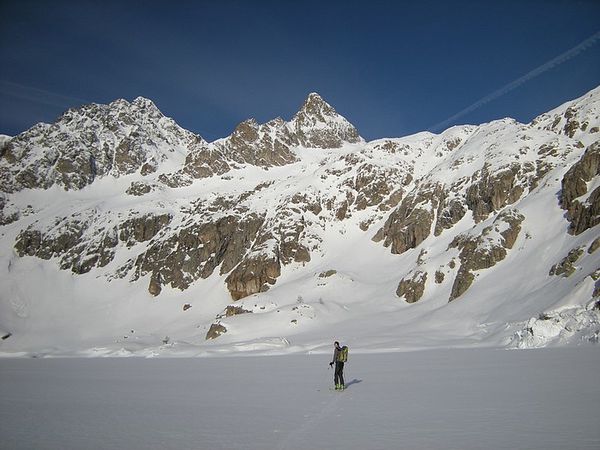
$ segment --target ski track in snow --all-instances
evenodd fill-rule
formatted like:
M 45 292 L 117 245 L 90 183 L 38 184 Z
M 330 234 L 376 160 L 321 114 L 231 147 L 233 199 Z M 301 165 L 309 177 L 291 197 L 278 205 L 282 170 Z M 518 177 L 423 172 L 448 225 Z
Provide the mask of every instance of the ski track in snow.
M 304 415 L 305 419 L 302 425 L 288 434 L 288 435 L 278 447 L 278 450 L 290 450 L 301 441 L 305 440 L 310 431 L 314 426 L 325 418 L 334 416 L 338 408 L 338 403 L 340 402 L 342 395 L 347 393 L 331 392 L 333 398 L 327 402 L 323 402 L 324 406 L 318 414 L 312 416 L 308 414 Z

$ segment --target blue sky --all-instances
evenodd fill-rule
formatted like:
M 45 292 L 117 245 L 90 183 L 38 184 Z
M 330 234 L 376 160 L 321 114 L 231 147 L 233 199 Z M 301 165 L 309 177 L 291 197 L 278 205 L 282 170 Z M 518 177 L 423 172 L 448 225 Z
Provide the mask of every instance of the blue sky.
M 14 135 L 41 121 L 52 122 L 67 108 L 91 102 L 106 103 L 121 97 L 131 100 L 139 95 L 152 99 L 165 114 L 210 141 L 229 134 L 238 122 L 254 116 L 260 123 L 279 116 L 289 120 L 310 92 L 318 92 L 357 127 L 365 139 L 402 136 L 429 129 L 438 131 L 454 124 L 480 123 L 508 116 L 525 122 L 563 102 L 579 96 L 600 84 L 600 2 L 596 0 L 578 1 L 358 1 L 124 1 L 0 1 L 0 133 Z

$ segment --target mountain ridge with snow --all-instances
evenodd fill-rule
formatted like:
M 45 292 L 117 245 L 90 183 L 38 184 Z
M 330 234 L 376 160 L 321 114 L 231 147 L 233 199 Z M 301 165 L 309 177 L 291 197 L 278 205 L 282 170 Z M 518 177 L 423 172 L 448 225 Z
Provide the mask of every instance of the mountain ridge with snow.
M 261 125 L 251 119 L 240 123 L 230 136 L 209 143 L 165 117 L 149 99 L 121 100 L 69 110 L 53 124 L 40 124 L 0 143 L 0 238 L 1 252 L 0 355 L 188 355 L 250 353 L 320 352 L 335 336 L 343 336 L 355 351 L 388 351 L 451 346 L 533 347 L 598 341 L 600 330 L 598 227 L 600 196 L 600 87 L 535 119 L 528 125 L 507 118 L 486 124 L 453 127 L 439 134 L 427 133 L 364 142 L 356 128 L 313 92 L 290 122 L 278 118 Z

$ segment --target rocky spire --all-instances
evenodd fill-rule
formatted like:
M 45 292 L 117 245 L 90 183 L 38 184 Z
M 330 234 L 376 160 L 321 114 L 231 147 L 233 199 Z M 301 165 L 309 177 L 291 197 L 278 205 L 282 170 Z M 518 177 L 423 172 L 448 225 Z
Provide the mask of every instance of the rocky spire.
M 337 114 L 333 107 L 323 100 L 323 99 L 318 93 L 312 92 L 314 93 L 310 93 L 298 113 L 320 118 L 323 122 L 325 116 L 333 116 L 337 115 Z
M 326 148 L 338 148 L 342 146 L 344 142 L 353 143 L 360 142 L 362 139 L 355 127 L 342 116 L 337 113 L 333 107 L 323 100 L 319 94 L 313 92 L 309 94 L 301 108 L 290 122 L 291 127 L 297 135 L 301 144 L 307 147 Z

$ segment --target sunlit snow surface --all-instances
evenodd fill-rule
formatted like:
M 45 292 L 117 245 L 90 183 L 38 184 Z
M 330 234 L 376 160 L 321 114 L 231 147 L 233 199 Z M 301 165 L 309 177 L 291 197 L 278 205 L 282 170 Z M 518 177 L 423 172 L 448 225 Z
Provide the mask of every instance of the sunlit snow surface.
M 346 392 L 331 391 L 332 379 L 328 354 L 267 357 L 185 358 L 142 359 L 138 358 L 0 359 L 0 447 L 4 449 L 407 449 L 600 449 L 600 429 L 598 425 L 600 348 L 592 346 L 566 349 L 520 350 L 467 349 L 375 354 L 353 354 L 346 366 Z

